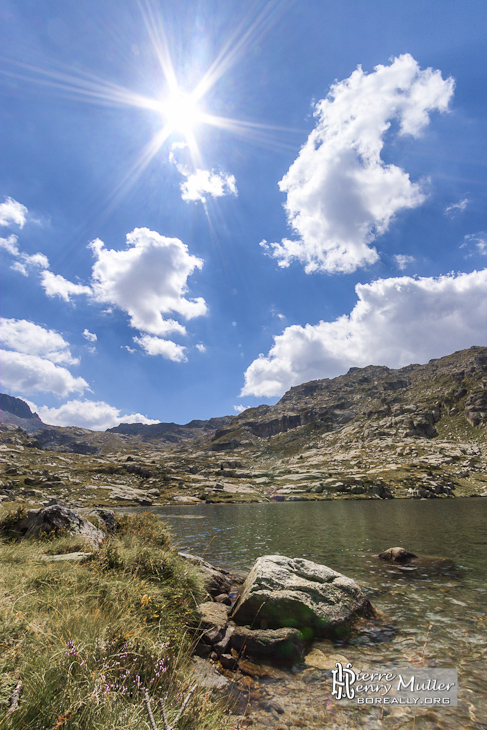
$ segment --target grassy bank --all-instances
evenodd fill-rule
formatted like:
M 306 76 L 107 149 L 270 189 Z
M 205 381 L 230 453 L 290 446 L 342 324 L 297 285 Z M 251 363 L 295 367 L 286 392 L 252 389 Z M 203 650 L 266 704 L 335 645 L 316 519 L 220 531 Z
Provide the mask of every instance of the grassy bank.
M 195 624 L 195 607 L 204 595 L 201 577 L 192 566 L 182 562 L 172 548 L 165 527 L 152 515 L 121 517 L 117 534 L 106 539 L 101 548 L 80 561 L 52 560 L 53 556 L 89 550 L 83 540 L 67 535 L 58 535 L 51 539 L 17 540 L 4 531 L 0 536 L 0 727 L 5 729 L 40 730 L 129 730 L 150 727 L 144 699 L 144 689 L 148 689 L 157 728 L 164 729 L 158 698 L 163 697 L 169 724 L 173 722 L 190 688 L 191 629 Z M 192 695 L 177 725 L 178 730 L 214 730 L 230 726 L 223 707 L 212 701 L 206 691 L 197 689 Z M 9 713 L 10 700 L 20 682 L 22 687 L 18 709 Z

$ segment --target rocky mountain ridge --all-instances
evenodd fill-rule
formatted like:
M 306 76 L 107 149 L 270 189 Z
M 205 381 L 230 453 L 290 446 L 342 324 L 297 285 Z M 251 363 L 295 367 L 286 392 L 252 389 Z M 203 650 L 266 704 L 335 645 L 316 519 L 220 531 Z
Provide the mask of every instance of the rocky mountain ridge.
M 421 365 L 411 365 L 395 370 L 382 366 L 370 366 L 363 368 L 351 368 L 346 374 L 333 379 L 316 380 L 291 388 L 276 405 L 248 409 L 236 417 L 227 427 L 217 430 L 213 439 L 215 450 L 228 450 L 236 447 L 245 435 L 267 438 L 309 425 L 324 433 L 336 431 L 349 424 L 366 438 L 376 432 L 403 437 L 433 438 L 439 435 L 435 425 L 443 418 L 463 413 L 466 422 L 473 426 L 485 424 L 487 411 L 487 348 L 476 347 Z
M 487 420 L 487 348 L 474 347 L 422 365 L 412 365 L 396 370 L 378 366 L 354 368 L 338 378 L 314 381 L 291 388 L 275 406 L 261 405 L 237 416 L 187 424 L 124 425 L 104 433 L 75 428 L 45 427 L 29 434 L 9 424 L 2 426 L 4 466 L 0 474 L 0 500 L 25 501 L 41 505 L 57 498 L 72 506 L 190 504 L 202 502 L 295 501 L 331 499 L 450 498 L 454 496 L 487 495 L 487 452 L 484 427 Z

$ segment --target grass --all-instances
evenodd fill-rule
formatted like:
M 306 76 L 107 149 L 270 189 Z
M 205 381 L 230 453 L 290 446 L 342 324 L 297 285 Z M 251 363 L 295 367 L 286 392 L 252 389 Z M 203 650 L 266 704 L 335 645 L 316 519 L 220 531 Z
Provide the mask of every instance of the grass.
M 152 708 L 157 727 L 165 727 L 156 698 L 164 697 L 169 722 L 173 721 L 191 685 L 190 666 L 192 630 L 195 626 L 195 607 L 204 594 L 201 576 L 194 567 L 181 561 L 170 545 L 168 534 L 161 522 L 151 514 L 120 517 L 120 530 L 82 563 L 47 562 L 44 556 L 79 550 L 79 539 L 65 535 L 49 540 L 3 540 L 0 544 L 0 727 L 7 730 L 122 730 L 149 727 L 144 695 L 145 688 L 153 699 Z M 222 704 L 212 700 L 206 690 L 196 689 L 177 724 L 178 730 L 215 730 L 228 727 L 229 719 Z M 20 679 L 22 686 L 19 708 L 8 715 L 9 700 Z

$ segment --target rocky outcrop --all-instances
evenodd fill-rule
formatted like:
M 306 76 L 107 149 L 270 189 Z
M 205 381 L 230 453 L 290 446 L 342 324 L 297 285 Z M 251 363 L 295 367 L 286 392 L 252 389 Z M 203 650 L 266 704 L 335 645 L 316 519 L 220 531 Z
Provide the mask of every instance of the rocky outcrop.
M 27 403 L 21 399 L 5 394 L 0 394 L 0 419 L 1 423 L 19 427 L 28 433 L 31 433 L 38 430 L 44 426 L 43 422 L 39 417 L 37 413 L 33 413 Z
M 179 556 L 197 567 L 203 575 L 205 580 L 205 587 L 209 594 L 214 597 L 220 596 L 224 594 L 236 596 L 236 592 L 245 581 L 246 575 L 235 571 L 229 571 L 215 566 L 199 557 L 180 551 Z
M 277 628 L 288 627 L 307 631 L 309 635 L 324 636 L 338 634 L 347 631 L 353 618 L 358 614 L 373 613 L 373 608 L 357 584 L 349 578 L 327 567 L 299 558 L 294 559 L 277 555 L 261 557 L 257 560 L 245 582 L 239 599 L 231 616 L 237 624 L 248 625 L 254 628 Z
M 90 522 L 69 508 L 57 504 L 40 509 L 30 510 L 27 515 L 21 518 L 15 523 L 9 524 L 9 530 L 27 538 L 34 538 L 44 533 L 49 533 L 55 531 L 64 531 L 83 537 L 92 547 L 99 547 L 105 536 L 104 532 L 96 527 Z
M 87 438 L 92 433 L 86 429 L 66 428 L 46 426 L 35 433 L 35 446 L 41 449 L 62 451 L 86 455 L 100 453 L 100 448 L 90 443 Z
M 226 427 L 215 432 L 212 441 L 212 450 L 228 450 L 237 449 L 246 443 L 246 439 L 267 439 L 301 429 L 304 442 L 309 436 L 309 428 L 325 433 L 339 430 L 349 423 L 355 424 L 361 429 L 366 429 L 367 438 L 390 436 L 406 438 L 431 439 L 438 437 L 437 424 L 444 415 L 455 415 L 464 410 L 466 420 L 474 426 L 480 425 L 487 420 L 487 391 L 484 384 L 487 371 L 486 348 L 475 347 L 422 365 L 412 365 L 396 370 L 383 366 L 370 366 L 363 368 L 351 368 L 346 374 L 333 379 L 318 380 L 292 387 L 276 405 L 248 409 L 234 418 Z M 481 389 L 477 386 L 484 379 Z
M 477 426 L 481 425 L 487 421 L 487 390 L 473 392 L 466 400 L 464 410 L 467 421 L 473 426 Z

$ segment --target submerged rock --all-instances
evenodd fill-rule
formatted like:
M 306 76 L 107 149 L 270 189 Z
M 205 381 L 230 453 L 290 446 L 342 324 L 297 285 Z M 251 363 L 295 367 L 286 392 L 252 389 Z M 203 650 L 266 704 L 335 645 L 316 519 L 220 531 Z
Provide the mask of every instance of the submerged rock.
M 316 636 L 346 633 L 354 617 L 358 614 L 371 616 L 375 614 L 373 607 L 357 584 L 351 579 L 325 566 L 300 558 L 293 559 L 277 555 L 258 558 L 244 584 L 241 594 L 231 618 L 238 624 L 251 626 L 257 628 L 278 628 L 287 627 L 299 629 L 307 640 Z
M 401 547 L 394 547 L 386 550 L 378 555 L 380 559 L 391 562 L 401 564 L 407 563 L 414 559 L 418 558 L 418 556 L 408 551 Z

